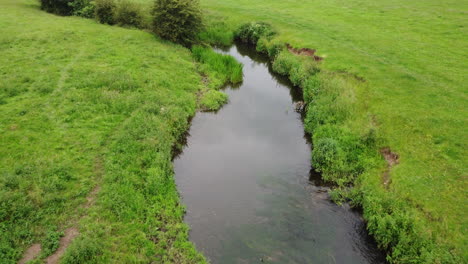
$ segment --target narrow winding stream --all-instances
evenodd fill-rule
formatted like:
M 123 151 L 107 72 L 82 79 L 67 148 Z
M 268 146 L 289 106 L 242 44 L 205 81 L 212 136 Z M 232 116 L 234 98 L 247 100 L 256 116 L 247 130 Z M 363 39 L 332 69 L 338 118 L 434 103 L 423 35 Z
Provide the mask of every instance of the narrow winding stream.
M 329 200 L 326 187 L 321 185 L 319 177 L 311 172 L 311 147 L 305 136 L 300 114 L 294 111 L 294 102 L 302 99 L 299 90 L 292 87 L 288 81 L 274 74 L 269 67 L 268 61 L 244 46 L 233 46 L 227 53 L 233 56 L 244 65 L 244 80 L 240 87 L 228 87 L 229 103 L 216 113 L 198 113 L 193 120 L 186 146 L 181 154 L 174 160 L 177 186 L 187 210 L 185 220 L 191 228 L 190 238 L 213 264 L 249 263 L 384 263 L 384 257 L 366 233 L 364 224 L 359 214 L 348 208 L 336 205 Z

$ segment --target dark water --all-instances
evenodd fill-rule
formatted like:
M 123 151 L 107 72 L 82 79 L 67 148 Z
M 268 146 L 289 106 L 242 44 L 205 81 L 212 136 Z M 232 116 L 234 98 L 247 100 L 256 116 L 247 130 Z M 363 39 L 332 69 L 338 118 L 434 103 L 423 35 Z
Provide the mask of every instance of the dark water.
M 294 102 L 301 99 L 301 93 L 286 81 L 270 72 L 266 59 L 250 52 L 249 48 L 238 46 L 226 51 L 244 64 L 244 81 L 240 87 L 226 89 L 230 102 L 217 113 L 198 113 L 193 120 L 185 150 L 174 160 L 177 185 L 187 209 L 186 221 L 191 228 L 191 241 L 214 263 L 383 263 L 383 257 L 366 233 L 364 224 L 359 214 L 347 208 L 333 204 L 326 193 L 327 187 L 319 186 L 321 180 L 311 172 L 311 147 L 305 136 L 300 114 L 294 111 Z

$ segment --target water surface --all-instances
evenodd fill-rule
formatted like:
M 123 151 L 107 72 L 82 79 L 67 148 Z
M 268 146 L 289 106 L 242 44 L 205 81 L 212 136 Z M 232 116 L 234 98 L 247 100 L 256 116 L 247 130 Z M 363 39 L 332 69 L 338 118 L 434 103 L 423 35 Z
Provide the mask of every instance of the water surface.
M 384 263 L 383 257 L 365 231 L 365 226 L 359 214 L 346 207 L 334 205 L 327 195 L 327 187 L 320 186 L 320 177 L 311 172 L 311 147 L 305 135 L 300 113 L 294 112 L 294 102 L 301 100 L 301 93 L 286 80 L 272 73 L 266 60 L 246 47 L 234 46 L 227 53 L 233 56 L 244 65 L 244 81 L 238 88 L 229 87 L 226 91 L 229 95 L 229 103 L 216 113 L 198 113 L 193 120 L 186 146 L 181 154 L 174 160 L 177 186 L 187 210 L 185 220 L 191 228 L 190 238 L 212 263 L 348 263 Z

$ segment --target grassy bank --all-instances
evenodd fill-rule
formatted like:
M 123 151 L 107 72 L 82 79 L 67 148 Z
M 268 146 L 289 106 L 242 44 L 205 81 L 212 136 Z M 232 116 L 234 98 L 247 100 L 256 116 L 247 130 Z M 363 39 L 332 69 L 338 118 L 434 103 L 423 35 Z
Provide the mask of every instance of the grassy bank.
M 188 240 L 188 228 L 183 222 L 184 207 L 180 204 L 173 178 L 172 156 L 189 124 L 188 119 L 196 113 L 199 91 L 210 91 L 210 98 L 201 100 L 210 103 L 222 97 L 211 83 L 221 83 L 232 78 L 205 66 L 204 72 L 211 77 L 203 80 L 197 70 L 200 66 L 188 49 L 159 40 L 151 34 L 142 31 L 102 25 L 92 20 L 74 17 L 60 17 L 41 11 L 35 0 L 0 0 L 0 111 L 0 258 L 2 263 L 16 263 L 31 244 L 40 244 L 43 249 L 35 254 L 37 264 L 63 246 L 59 240 L 70 230 L 77 230 L 78 234 L 65 249 L 61 263 L 204 263 L 204 259 Z
M 210 29 L 202 37 L 209 42 L 217 44 L 228 44 L 238 26 L 250 21 L 267 21 L 279 33 L 268 41 L 260 39 L 257 49 L 273 56 L 275 70 L 290 77 L 293 82 L 302 87 L 309 106 L 306 121 L 306 129 L 313 134 L 314 148 L 313 161 L 326 178 L 342 185 L 341 190 L 333 193 L 334 197 L 352 197 L 354 202 L 363 206 L 369 230 L 383 248 L 389 250 L 389 260 L 394 263 L 459 263 L 467 260 L 465 231 L 467 226 L 466 197 L 466 127 L 466 84 L 463 79 L 466 62 L 466 23 L 462 19 L 467 7 L 459 2 L 414 1 L 410 3 L 390 1 L 375 3 L 328 1 L 310 1 L 306 3 L 298 1 L 219 1 L 203 0 L 212 20 Z M 283 47 L 286 42 L 297 48 L 306 47 L 318 49 L 317 55 L 325 59 L 317 65 L 309 65 L 306 58 L 292 54 Z M 389 166 L 382 154 L 390 147 Z M 357 187 L 350 191 L 344 186 L 352 182 Z M 277 57 L 277 46 L 282 46 L 283 50 Z

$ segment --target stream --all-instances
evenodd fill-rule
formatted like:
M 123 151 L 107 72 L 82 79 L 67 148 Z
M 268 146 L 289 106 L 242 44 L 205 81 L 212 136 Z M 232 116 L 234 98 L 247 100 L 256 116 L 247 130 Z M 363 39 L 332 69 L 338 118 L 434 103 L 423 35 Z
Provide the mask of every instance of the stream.
M 193 120 L 185 148 L 174 160 L 174 166 L 177 186 L 187 210 L 185 220 L 191 228 L 190 239 L 203 254 L 214 264 L 247 263 L 385 263 L 384 254 L 378 250 L 373 240 L 368 235 L 360 213 L 345 206 L 339 206 L 331 202 L 327 193 L 328 188 L 320 181 L 320 176 L 311 170 L 311 145 L 304 131 L 301 115 L 295 111 L 294 103 L 302 100 L 301 91 L 291 85 L 288 80 L 272 72 L 268 60 L 249 47 L 238 45 L 221 52 L 231 55 L 244 65 L 244 79 L 241 85 L 227 87 L 225 91 L 229 96 L 229 103 L 216 113 L 197 113 Z

